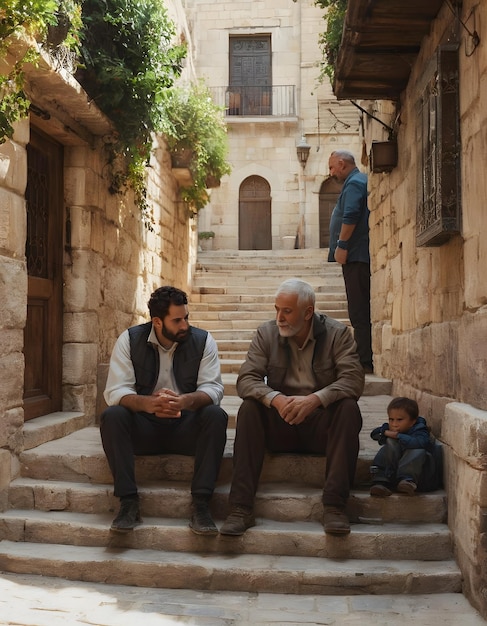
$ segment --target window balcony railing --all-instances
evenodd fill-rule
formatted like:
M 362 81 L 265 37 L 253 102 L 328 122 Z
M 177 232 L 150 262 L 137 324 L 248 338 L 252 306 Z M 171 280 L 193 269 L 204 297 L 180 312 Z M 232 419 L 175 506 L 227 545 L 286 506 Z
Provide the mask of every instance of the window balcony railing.
M 259 116 L 292 117 L 296 116 L 295 85 L 255 86 L 244 86 L 236 86 L 214 87 L 211 90 L 214 101 L 218 106 L 224 107 L 226 116 L 250 117 Z

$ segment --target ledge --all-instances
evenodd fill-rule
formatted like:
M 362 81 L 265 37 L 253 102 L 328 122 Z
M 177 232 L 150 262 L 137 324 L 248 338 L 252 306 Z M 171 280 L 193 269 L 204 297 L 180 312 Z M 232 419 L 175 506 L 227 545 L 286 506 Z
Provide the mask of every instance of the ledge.
M 193 186 L 194 182 L 189 168 L 172 168 L 172 174 L 176 179 L 180 187 L 189 187 Z
M 456 455 L 468 462 L 471 466 L 479 470 L 487 470 L 487 411 L 478 409 L 468 404 L 452 402 L 446 405 L 444 419 L 442 423 L 441 440 L 452 448 Z

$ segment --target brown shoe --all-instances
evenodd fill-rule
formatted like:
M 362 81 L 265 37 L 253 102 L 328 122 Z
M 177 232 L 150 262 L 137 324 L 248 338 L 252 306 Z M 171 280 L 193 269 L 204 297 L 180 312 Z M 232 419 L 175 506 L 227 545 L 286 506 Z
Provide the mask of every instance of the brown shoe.
M 417 485 L 411 480 L 402 480 L 398 483 L 397 487 L 397 491 L 401 493 L 405 494 L 409 496 L 413 496 L 414 495 L 417 488 Z
M 343 509 L 335 506 L 324 505 L 324 511 L 323 522 L 325 533 L 337 535 L 342 535 L 350 533 L 350 523 Z
M 255 519 L 252 510 L 248 508 L 236 506 L 232 508 L 230 513 L 222 526 L 219 533 L 223 535 L 238 536 L 243 535 L 248 528 L 255 526 Z
M 381 483 L 376 483 L 371 486 L 370 491 L 370 495 L 378 497 L 387 497 L 392 495 L 392 492 L 385 484 Z

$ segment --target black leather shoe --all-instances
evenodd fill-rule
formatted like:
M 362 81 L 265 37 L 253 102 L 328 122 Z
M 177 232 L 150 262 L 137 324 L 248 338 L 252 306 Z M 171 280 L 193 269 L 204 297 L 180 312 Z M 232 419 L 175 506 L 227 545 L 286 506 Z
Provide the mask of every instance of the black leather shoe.
M 110 529 L 112 532 L 125 533 L 132 530 L 142 522 L 140 514 L 138 499 L 125 499 L 121 501 L 119 513 L 113 521 Z
M 233 507 L 229 515 L 220 529 L 220 534 L 224 535 L 237 536 L 243 535 L 248 528 L 255 526 L 255 519 L 252 510 L 242 507 Z
M 218 535 L 218 530 L 211 516 L 208 502 L 202 501 L 193 501 L 193 506 L 192 504 L 193 512 L 189 524 L 190 529 L 196 534 L 200 535 L 213 536 Z

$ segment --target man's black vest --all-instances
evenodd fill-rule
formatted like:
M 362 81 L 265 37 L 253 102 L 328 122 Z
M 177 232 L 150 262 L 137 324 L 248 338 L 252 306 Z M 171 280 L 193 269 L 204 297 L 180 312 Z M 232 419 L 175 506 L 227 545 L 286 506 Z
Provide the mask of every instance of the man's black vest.
M 128 328 L 130 343 L 130 352 L 136 379 L 135 385 L 137 394 L 144 395 L 150 395 L 154 390 L 158 378 L 160 364 L 158 350 L 152 343 L 147 343 L 152 327 L 152 322 Z M 191 326 L 186 340 L 178 344 L 174 353 L 173 364 L 174 377 L 180 393 L 189 393 L 195 391 L 197 387 L 197 381 L 200 364 L 206 343 L 208 332 L 204 330 Z

